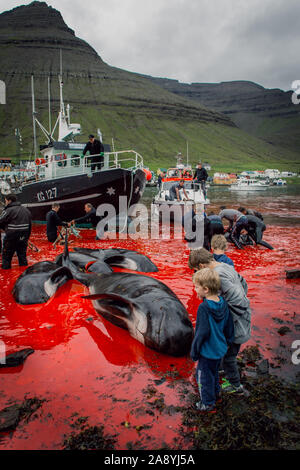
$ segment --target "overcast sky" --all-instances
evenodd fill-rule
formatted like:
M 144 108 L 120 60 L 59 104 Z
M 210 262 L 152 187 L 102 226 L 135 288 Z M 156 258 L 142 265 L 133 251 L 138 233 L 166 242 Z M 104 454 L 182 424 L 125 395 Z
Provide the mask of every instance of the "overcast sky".
M 300 0 L 97 0 L 47 0 L 47 4 L 59 10 L 68 26 L 74 30 L 77 37 L 85 40 L 94 48 L 104 61 L 110 65 L 134 72 L 160 77 L 177 79 L 182 82 L 215 82 L 235 80 L 250 80 L 269 88 L 291 89 L 292 82 L 300 79 L 299 47 L 300 43 Z M 0 12 L 6 11 L 22 4 L 30 4 L 31 0 L 0 0 Z

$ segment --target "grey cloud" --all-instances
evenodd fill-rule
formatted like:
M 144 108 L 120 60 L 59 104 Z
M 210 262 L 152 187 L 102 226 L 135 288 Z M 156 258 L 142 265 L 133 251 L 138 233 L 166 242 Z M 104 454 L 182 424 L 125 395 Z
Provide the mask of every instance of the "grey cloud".
M 60 11 L 65 21 L 75 32 L 77 36 L 88 42 L 109 65 L 139 73 L 176 79 L 187 82 L 215 82 L 233 80 L 250 80 L 267 87 L 289 88 L 293 80 L 300 79 L 300 72 L 297 59 L 299 32 L 300 2 L 296 0 L 285 1 L 281 0 L 153 0 L 149 2 L 138 0 L 85 0 L 48 0 L 47 3 Z M 6 0 L 0 0 L 0 11 L 17 6 L 19 1 L 11 1 L 8 8 Z M 21 3 L 30 3 L 31 0 L 26 0 Z

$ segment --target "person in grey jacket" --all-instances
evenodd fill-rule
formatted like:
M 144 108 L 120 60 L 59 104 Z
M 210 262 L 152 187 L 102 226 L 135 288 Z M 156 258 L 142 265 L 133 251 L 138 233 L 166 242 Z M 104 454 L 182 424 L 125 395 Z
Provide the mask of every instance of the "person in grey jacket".
M 191 250 L 188 263 L 189 267 L 195 271 L 208 267 L 215 270 L 219 275 L 221 282 L 221 294 L 227 302 L 233 319 L 234 327 L 234 339 L 223 359 L 223 364 L 226 380 L 224 390 L 231 393 L 236 392 L 240 394 L 247 395 L 247 391 L 243 387 L 240 382 L 240 376 L 237 364 L 237 358 L 241 345 L 249 340 L 251 336 L 251 312 L 249 299 L 247 297 L 248 288 L 245 280 L 233 267 L 226 264 L 215 261 L 212 254 L 203 248 L 196 250 Z

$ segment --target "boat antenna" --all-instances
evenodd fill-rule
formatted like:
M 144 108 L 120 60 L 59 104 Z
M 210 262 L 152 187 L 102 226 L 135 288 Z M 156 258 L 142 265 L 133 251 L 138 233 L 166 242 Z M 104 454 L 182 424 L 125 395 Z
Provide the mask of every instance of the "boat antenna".
M 187 143 L 187 167 L 188 165 L 188 161 L 189 157 L 188 150 L 189 152 L 188 145 L 188 140 Z
M 63 81 L 62 74 L 63 76 L 62 65 L 62 51 L 60 48 L 60 71 L 58 77 L 60 89 L 60 108 L 56 122 L 53 129 L 50 137 L 52 139 L 57 126 L 58 124 L 58 141 L 65 141 L 68 139 L 73 139 L 75 135 L 80 135 L 80 124 L 70 124 L 70 107 L 71 106 L 67 105 L 67 114 L 65 111 L 65 107 L 63 99 Z
M 60 48 L 60 72 L 59 76 L 60 92 L 60 108 L 61 118 L 64 119 L 65 119 L 65 111 L 63 99 L 63 95 L 62 91 L 63 89 L 62 66 L 62 51 Z
M 48 102 L 49 118 L 49 133 L 51 136 L 51 103 L 50 86 L 50 76 L 48 76 Z
M 33 130 L 34 148 L 34 156 L 36 160 L 37 155 L 37 151 L 36 132 L 36 113 L 35 106 L 34 87 L 34 77 L 32 74 L 31 78 L 31 82 L 32 100 L 32 108 L 33 126 Z
M 60 49 L 60 75 L 62 78 L 62 49 Z

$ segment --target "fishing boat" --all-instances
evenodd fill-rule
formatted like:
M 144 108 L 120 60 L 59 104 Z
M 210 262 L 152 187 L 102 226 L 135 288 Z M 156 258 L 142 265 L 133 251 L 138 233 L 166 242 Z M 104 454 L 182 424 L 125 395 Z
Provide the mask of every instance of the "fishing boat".
M 210 201 L 205 196 L 200 184 L 193 181 L 193 172 L 192 168 L 189 164 L 184 165 L 182 161 L 182 156 L 179 152 L 177 156 L 177 167 L 169 168 L 162 179 L 159 189 L 152 202 L 152 209 L 155 214 L 157 214 L 161 211 L 163 207 L 167 208 L 173 205 L 181 207 L 182 214 L 191 209 L 194 204 L 203 205 L 210 204 Z M 184 180 L 184 188 L 188 197 L 186 198 L 183 193 L 183 190 L 178 191 L 181 197 L 180 201 L 174 200 L 170 196 L 170 188 L 181 180 Z
M 35 175 L 19 186 L 17 194 L 18 200 L 31 211 L 33 221 L 45 221 L 46 215 L 55 201 L 61 205 L 59 214 L 62 220 L 68 221 L 78 217 L 83 213 L 85 203 L 90 203 L 96 208 L 101 204 L 109 204 L 113 205 L 117 214 L 128 210 L 130 206 L 138 202 L 143 193 L 146 182 L 146 175 L 143 169 L 143 157 L 134 150 L 111 151 L 110 146 L 104 143 L 103 165 L 100 169 L 97 165 L 98 155 L 83 155 L 85 143 L 76 142 L 74 138 L 81 133 L 81 125 L 70 123 L 70 107 L 65 108 L 62 91 L 63 87 L 62 77 L 60 73 L 59 77 L 60 95 L 60 109 L 54 129 L 49 131 L 37 120 L 34 99 L 34 85 L 32 76 L 32 102 L 35 155 L 37 155 L 36 148 L 36 125 L 37 123 L 46 137 L 46 143 L 40 146 L 40 155 L 35 160 Z M 55 141 L 54 132 L 58 126 L 58 137 Z M 102 135 L 98 128 L 98 136 L 102 141 Z M 50 126 L 50 110 L 49 112 L 49 128 Z
M 258 179 L 244 178 L 240 178 L 242 179 L 238 179 L 236 183 L 232 184 L 231 185 L 229 189 L 231 190 L 240 191 L 255 191 L 266 190 L 270 185 L 267 183 L 263 181 L 259 181 Z

